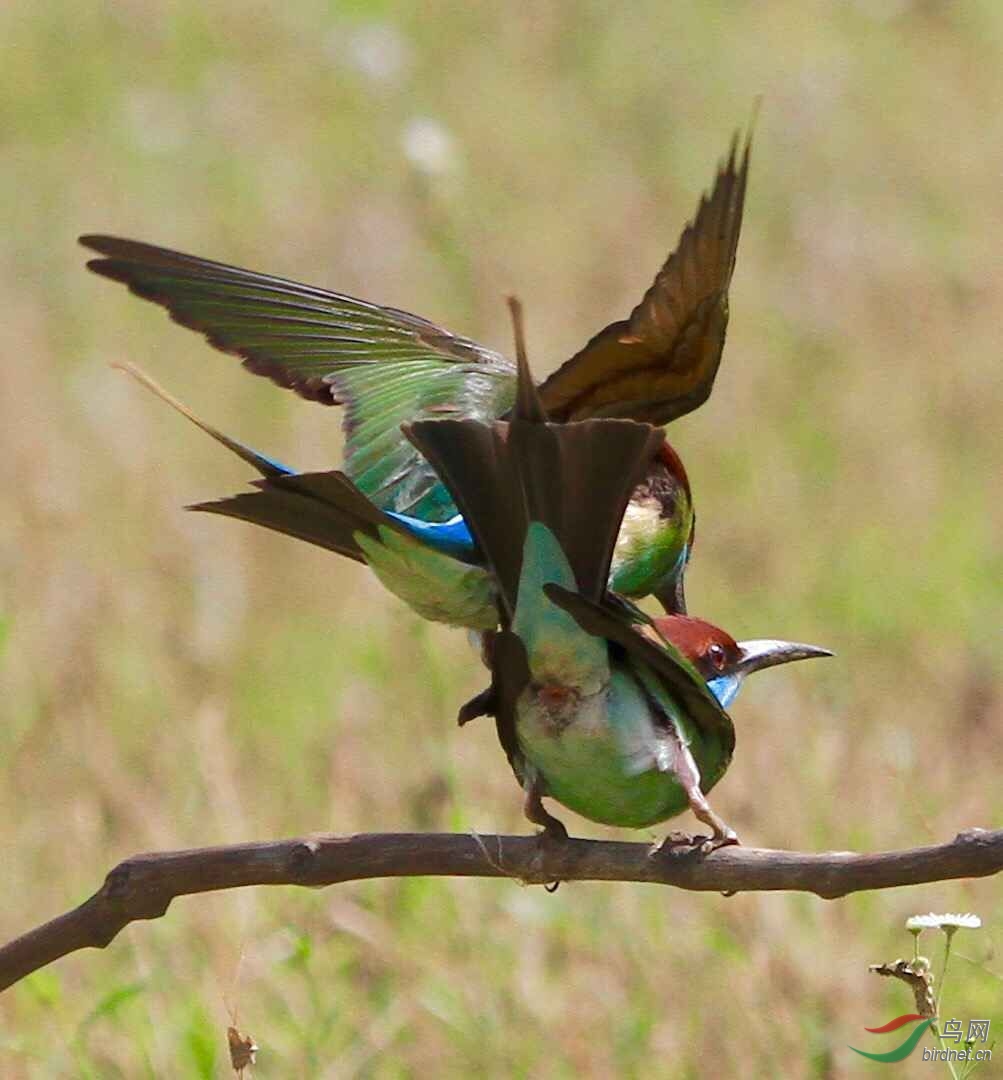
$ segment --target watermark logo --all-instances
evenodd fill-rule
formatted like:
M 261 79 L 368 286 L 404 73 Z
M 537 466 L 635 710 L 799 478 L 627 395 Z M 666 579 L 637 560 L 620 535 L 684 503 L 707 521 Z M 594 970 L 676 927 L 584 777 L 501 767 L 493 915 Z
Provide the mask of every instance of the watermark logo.
M 911 1054 L 924 1034 L 932 1024 L 932 1018 L 925 1018 L 919 1014 L 904 1014 L 881 1026 L 864 1028 L 868 1032 L 874 1034 L 883 1034 L 897 1030 L 908 1024 L 920 1021 L 902 1043 L 892 1050 L 881 1053 L 870 1052 L 851 1046 L 850 1047 L 855 1053 L 874 1061 L 891 1063 L 901 1061 Z
M 992 1061 L 992 1047 L 976 1047 L 976 1042 L 987 1043 L 989 1038 L 990 1021 L 986 1019 L 969 1019 L 964 1044 L 953 1047 L 946 1046 L 947 1042 L 961 1043 L 963 1035 L 963 1026 L 960 1020 L 952 1018 L 943 1022 L 939 1032 L 940 1048 L 924 1047 L 922 1060 L 929 1061 L 980 1063 Z
M 962 1022 L 955 1018 L 941 1021 L 940 1017 L 945 976 L 947 972 L 953 937 L 959 929 L 978 929 L 982 922 L 976 915 L 928 915 L 912 916 L 905 925 L 913 937 L 913 956 L 911 960 L 900 959 L 890 963 L 871 965 L 871 972 L 903 981 L 912 991 L 917 1011 L 900 1015 L 880 1026 L 864 1028 L 871 1035 L 884 1035 L 910 1028 L 904 1039 L 894 1048 L 880 1052 L 849 1046 L 854 1053 L 873 1061 L 883 1063 L 901 1062 L 914 1052 L 927 1032 L 936 1045 L 923 1047 L 922 1060 L 946 1062 L 953 1076 L 957 1076 L 953 1062 L 967 1063 L 961 1074 L 966 1077 L 980 1064 L 991 1061 L 993 1044 L 985 1046 L 989 1039 L 990 1020 L 986 1019 L 969 1019 L 966 1030 Z M 919 937 L 923 930 L 940 930 L 944 936 L 944 952 L 939 982 L 939 992 L 935 992 L 931 960 L 919 954 Z
M 941 1044 L 940 1048 L 924 1047 L 922 1055 L 922 1061 L 985 1062 L 991 1061 L 992 1048 L 975 1047 L 976 1042 L 988 1043 L 990 1020 L 969 1020 L 966 1034 L 961 1021 L 953 1018 L 945 1021 L 939 1032 L 934 1031 Z M 896 1031 L 910 1024 L 915 1025 L 903 1042 L 891 1050 L 879 1053 L 866 1051 L 853 1046 L 848 1047 L 856 1053 L 873 1061 L 891 1063 L 902 1061 L 914 1051 L 925 1033 L 934 1026 L 935 1018 L 914 1013 L 901 1015 L 881 1026 L 864 1028 L 870 1034 L 885 1034 Z M 942 1044 L 952 1041 L 959 1044 L 965 1034 L 964 1046 L 948 1047 Z

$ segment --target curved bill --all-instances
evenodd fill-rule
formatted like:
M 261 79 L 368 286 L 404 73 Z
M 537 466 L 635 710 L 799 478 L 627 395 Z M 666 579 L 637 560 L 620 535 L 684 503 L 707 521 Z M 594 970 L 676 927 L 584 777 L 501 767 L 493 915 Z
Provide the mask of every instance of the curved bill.
M 834 656 L 833 651 L 813 645 L 769 639 L 758 639 L 739 642 L 740 657 L 733 667 L 732 672 L 743 676 L 752 672 L 798 660 L 820 657 Z

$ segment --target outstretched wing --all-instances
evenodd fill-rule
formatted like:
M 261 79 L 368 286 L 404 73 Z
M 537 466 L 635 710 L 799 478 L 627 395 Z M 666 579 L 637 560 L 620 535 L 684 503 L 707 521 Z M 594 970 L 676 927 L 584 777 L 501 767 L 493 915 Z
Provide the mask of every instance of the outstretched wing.
M 246 368 L 317 402 L 346 405 L 346 473 L 381 508 L 445 520 L 456 512 L 429 466 L 398 430 L 403 421 L 442 416 L 492 418 L 508 410 L 514 391 L 514 367 L 505 357 L 409 313 L 318 288 L 130 240 L 90 234 L 80 242 L 103 256 L 87 263 L 94 272 L 125 284 L 134 294 L 164 306 L 176 322 L 203 333 L 214 347 L 242 357 Z
M 540 392 L 546 411 L 554 420 L 572 420 L 600 416 L 622 417 L 662 425 L 698 407 L 709 397 L 720 361 L 728 319 L 728 293 L 740 233 L 751 145 L 748 138 L 739 160 L 737 135 L 727 161 L 719 170 L 711 195 L 702 197 L 695 219 L 685 228 L 676 247 L 629 318 L 606 327 L 541 385 Z

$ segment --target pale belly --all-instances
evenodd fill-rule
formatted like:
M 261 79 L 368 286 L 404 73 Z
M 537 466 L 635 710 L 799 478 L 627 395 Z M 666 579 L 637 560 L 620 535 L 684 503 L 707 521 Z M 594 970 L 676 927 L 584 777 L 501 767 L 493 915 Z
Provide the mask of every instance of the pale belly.
M 687 809 L 687 796 L 672 774 L 652 768 L 632 773 L 625 747 L 636 744 L 636 736 L 650 724 L 650 704 L 631 676 L 615 669 L 609 685 L 590 697 L 528 689 L 519 701 L 517 731 L 524 755 L 541 776 L 547 794 L 575 812 L 595 822 L 616 826 L 641 828 L 657 824 Z

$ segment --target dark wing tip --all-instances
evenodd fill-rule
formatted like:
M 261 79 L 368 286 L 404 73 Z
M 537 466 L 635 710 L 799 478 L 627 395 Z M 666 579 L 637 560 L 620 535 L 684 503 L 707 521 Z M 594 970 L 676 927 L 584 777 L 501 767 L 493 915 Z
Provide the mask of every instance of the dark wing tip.
M 512 319 L 515 342 L 517 377 L 516 397 L 512 415 L 513 419 L 538 423 L 547 422 L 547 415 L 530 369 L 526 350 L 522 303 L 515 295 L 508 295 L 507 302 Z
M 123 245 L 129 242 L 107 234 L 94 233 L 78 235 L 77 241 L 81 246 L 106 256 L 110 256 L 120 253 Z
M 678 241 L 630 318 L 608 325 L 542 384 L 540 391 L 552 417 L 562 419 L 615 414 L 662 425 L 700 406 L 710 395 L 722 353 L 728 317 L 727 300 L 741 231 L 752 138 L 752 124 L 743 136 L 742 128 L 733 132 L 727 152 L 718 162 L 712 186 L 702 194 L 695 214 L 685 225 Z
M 157 304 L 166 310 L 173 322 L 202 334 L 210 345 L 222 352 L 241 357 L 245 368 L 253 374 L 266 377 L 282 388 L 291 389 L 305 399 L 326 405 L 334 405 L 343 403 L 330 383 L 322 376 L 306 376 L 286 368 L 278 361 L 256 352 L 244 345 L 228 341 L 206 320 L 179 311 L 170 290 L 146 279 L 147 272 L 159 266 L 166 266 L 185 274 L 184 261 L 191 259 L 205 266 L 222 265 L 142 243 L 99 234 L 85 234 L 78 239 L 82 245 L 99 253 L 102 257 L 88 260 L 85 267 L 93 273 L 126 286 L 133 295 Z
M 742 225 L 755 117 L 743 135 L 741 128 L 734 131 L 727 159 L 721 163 L 713 190 L 703 198 L 697 217 L 687 227 L 687 231 L 695 231 L 702 212 L 706 211 L 715 215 L 722 239 L 727 239 L 730 261 L 724 286 L 725 290 L 730 281 Z
M 106 234 L 84 234 L 78 237 L 78 242 L 84 247 L 97 253 L 107 259 L 114 259 L 149 266 L 176 266 L 189 262 L 194 263 L 207 261 L 168 248 Z
M 105 256 L 121 256 L 132 250 L 150 246 L 108 234 L 93 233 L 80 235 L 77 240 L 80 245 Z
M 105 234 L 84 234 L 78 237 L 78 241 L 81 245 L 106 257 L 125 260 L 150 266 L 170 266 L 176 268 L 183 266 L 191 268 L 213 268 L 221 270 L 236 270 L 240 272 L 240 268 L 232 267 L 173 249 L 131 239 Z
M 109 256 L 87 260 L 86 268 L 96 274 L 123 284 L 127 285 L 134 294 L 146 299 L 150 299 L 149 290 L 144 292 L 136 281 L 134 274 L 130 272 L 130 264 Z

